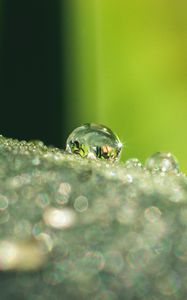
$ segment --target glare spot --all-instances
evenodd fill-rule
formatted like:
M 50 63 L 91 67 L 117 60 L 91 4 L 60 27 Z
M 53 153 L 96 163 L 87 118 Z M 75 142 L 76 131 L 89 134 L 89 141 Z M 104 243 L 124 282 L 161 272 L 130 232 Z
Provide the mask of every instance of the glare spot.
M 14 265 L 18 254 L 18 250 L 16 244 L 6 241 L 4 241 L 0 243 L 0 269 L 2 270 L 6 270 L 11 269 Z
M 71 227 L 75 222 L 75 213 L 71 210 L 67 208 L 61 209 L 50 208 L 45 211 L 43 216 L 45 223 L 52 227 L 56 228 L 58 229 Z
M 21 242 L 17 242 L 7 241 L 5 240 L 0 242 L 0 270 L 24 270 L 22 271 L 30 270 L 34 270 L 39 268 L 43 263 L 45 259 L 44 258 L 43 254 L 39 245 L 35 241 Z

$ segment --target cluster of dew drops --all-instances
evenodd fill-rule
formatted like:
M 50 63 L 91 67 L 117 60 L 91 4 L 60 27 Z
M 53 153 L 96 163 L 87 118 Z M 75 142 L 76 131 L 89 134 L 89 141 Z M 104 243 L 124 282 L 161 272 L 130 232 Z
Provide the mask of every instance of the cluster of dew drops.
M 118 136 L 105 126 L 92 123 L 83 125 L 75 129 L 69 136 L 67 140 L 66 149 L 67 152 L 73 154 L 78 155 L 83 158 L 100 159 L 111 162 L 119 162 L 120 156 L 123 146 L 123 145 Z M 177 160 L 171 153 L 163 152 L 156 152 L 147 159 L 145 163 L 145 168 L 153 173 L 158 172 L 164 173 L 179 174 L 179 168 Z M 126 161 L 125 166 L 128 169 L 134 168 L 138 169 L 143 167 L 140 161 L 136 158 L 132 158 Z
M 81 158 L 88 159 L 93 162 L 101 162 L 101 161 L 109 163 L 114 166 L 117 166 L 120 161 L 120 156 L 123 148 L 123 144 L 118 137 L 112 130 L 105 126 L 93 123 L 88 123 L 74 129 L 67 139 L 65 152 L 63 149 L 56 148 L 52 146 L 46 146 L 41 140 L 21 141 L 0 135 L 0 150 L 8 150 L 15 154 L 22 154 L 26 155 L 33 154 L 37 157 L 32 163 L 36 165 L 39 164 L 39 157 L 53 160 L 64 160 L 64 155 L 69 154 L 79 159 Z M 138 170 L 141 169 L 149 171 L 152 173 L 156 173 L 177 175 L 181 174 L 179 171 L 179 165 L 177 159 L 173 154 L 165 152 L 157 152 L 147 158 L 144 165 L 136 158 L 131 158 L 119 165 L 124 165 L 126 169 L 134 169 Z
M 186 185 L 186 175 L 180 172 L 178 162 L 173 154 L 165 152 L 157 152 L 147 158 L 144 165 L 136 158 L 131 158 L 122 163 L 120 160 L 120 156 L 123 148 L 123 144 L 118 137 L 112 130 L 105 126 L 93 123 L 88 123 L 76 128 L 67 139 L 65 150 L 45 145 L 41 140 L 32 140 L 28 142 L 24 141 L 19 141 L 15 139 L 7 138 L 0 136 L 0 150 L 2 153 L 8 151 L 15 156 L 23 155 L 32 158 L 32 165 L 39 166 L 42 160 L 45 159 L 53 164 L 55 162 L 60 165 L 64 162 L 72 162 L 72 166 L 73 168 L 77 166 L 77 169 L 82 170 L 81 178 L 83 179 L 91 176 L 93 166 L 94 172 L 99 173 L 103 176 L 103 180 L 108 179 L 122 179 L 122 181 L 132 182 L 135 177 L 142 181 L 142 186 L 144 182 L 147 190 L 148 190 L 148 183 L 151 174 L 154 175 L 151 180 L 151 186 L 153 187 L 153 182 L 154 180 L 157 186 L 157 190 L 161 189 L 163 195 L 164 191 L 169 191 L 170 182 L 174 186 L 176 186 L 175 190 L 174 197 L 178 201 L 179 196 L 175 197 L 177 193 L 186 196 L 185 192 L 178 193 L 181 188 L 181 182 L 184 182 L 183 186 Z M 24 160 L 20 156 L 20 159 L 17 159 L 19 165 Z M 15 165 L 15 169 L 20 167 Z M 79 165 L 75 165 L 77 161 Z M 0 175 L 3 170 L 0 170 Z M 178 182 L 175 178 L 178 177 Z
M 68 137 L 65 150 L 46 146 L 40 141 L 21 141 L 10 139 L 0 136 L 0 178 L 7 179 L 6 184 L 0 182 L 6 193 L 14 192 L 9 189 L 15 189 L 20 201 L 19 206 L 13 202 L 8 206 L 7 198 L 0 196 L 0 220 L 6 240 L 0 242 L 0 270 L 30 270 L 45 260 L 48 253 L 54 251 L 52 258 L 52 269 L 45 272 L 44 281 L 53 285 L 63 282 L 63 278 L 73 278 L 78 284 L 74 290 L 84 288 L 85 281 L 89 290 L 94 289 L 93 293 L 98 293 L 94 299 L 124 299 L 109 296 L 124 290 L 125 285 L 126 299 L 146 299 L 147 291 L 151 294 L 158 290 L 158 299 L 166 299 L 165 296 L 176 295 L 180 292 L 187 292 L 186 284 L 182 287 L 184 274 L 183 262 L 187 262 L 187 218 L 186 195 L 187 185 L 186 176 L 180 172 L 177 160 L 172 154 L 158 152 L 150 156 L 143 166 L 137 158 L 132 158 L 124 162 L 120 162 L 120 157 L 123 145 L 118 136 L 105 126 L 91 123 L 83 125 L 75 129 Z M 12 224 L 17 226 L 13 233 L 20 234 L 28 228 L 29 235 L 31 226 L 35 242 L 31 241 L 19 244 L 17 241 L 7 240 L 7 233 Z M 145 298 L 130 297 L 136 293 L 144 293 Z M 16 248 L 17 257 L 12 257 L 10 252 Z M 174 299 L 184 300 L 182 294 Z M 99 297 L 100 293 L 106 293 L 107 297 Z M 108 286 L 105 281 L 106 273 L 108 277 Z M 23 207 L 25 215 L 22 221 L 22 211 Z M 176 244 L 176 231 L 178 240 Z

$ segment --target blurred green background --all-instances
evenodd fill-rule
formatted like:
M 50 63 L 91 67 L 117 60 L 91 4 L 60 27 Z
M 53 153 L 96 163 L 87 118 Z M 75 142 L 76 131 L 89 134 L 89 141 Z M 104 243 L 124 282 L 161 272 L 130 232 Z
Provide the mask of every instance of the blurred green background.
M 169 151 L 174 153 L 179 159 L 182 169 L 187 171 L 187 158 L 186 154 L 187 146 L 186 138 L 187 120 L 187 10 L 187 1 L 155 1 L 145 0 L 141 1 L 105 0 L 83 0 L 75 1 L 68 1 L 69 12 L 73 17 L 73 25 L 70 29 L 75 35 L 72 45 L 75 62 L 74 67 L 74 76 L 69 78 L 70 98 L 72 93 L 78 100 L 78 115 L 76 110 L 78 123 L 93 120 L 97 122 L 106 124 L 117 132 L 122 140 L 126 145 L 124 152 L 124 158 L 137 157 L 143 161 L 152 153 L 156 151 Z M 75 83 L 76 89 L 70 89 Z
M 187 111 L 187 2 L 173 0 L 143 1 L 105 0 L 77 0 L 59 1 L 41 0 L 25 1 L 1 0 L 2 27 L 1 32 L 1 82 L 5 82 L 1 88 L 1 99 L 2 107 L 6 107 L 0 122 L 2 133 L 13 137 L 40 138 L 46 142 L 59 146 L 64 145 L 66 137 L 75 127 L 86 122 L 97 122 L 107 125 L 116 132 L 125 144 L 123 158 L 136 157 L 143 161 L 152 153 L 158 151 L 169 151 L 176 155 L 183 171 L 187 171 L 186 141 Z M 20 123 L 21 116 L 17 117 L 18 126 L 13 115 L 18 115 L 21 109 L 23 118 Z M 12 113 L 9 113 L 10 101 L 14 102 Z M 13 118 L 14 125 L 8 125 Z M 16 126 L 20 127 L 15 131 Z

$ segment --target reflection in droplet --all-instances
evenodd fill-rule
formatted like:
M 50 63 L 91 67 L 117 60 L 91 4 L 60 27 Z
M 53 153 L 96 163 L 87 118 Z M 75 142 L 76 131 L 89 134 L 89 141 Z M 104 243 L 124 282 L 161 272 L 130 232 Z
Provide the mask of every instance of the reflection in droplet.
M 79 127 L 74 130 L 70 135 L 67 140 L 66 151 L 70 153 L 77 154 L 82 157 L 87 157 L 93 159 L 97 158 L 109 160 L 114 161 L 119 159 L 120 153 L 122 148 L 122 144 L 117 136 L 110 129 L 105 126 L 92 123 L 90 124 L 86 124 Z
M 76 198 L 74 203 L 74 207 L 76 211 L 81 212 L 83 212 L 87 210 L 88 206 L 88 199 L 84 196 L 80 196 Z
M 145 163 L 145 167 L 150 171 L 155 172 L 159 171 L 159 172 L 176 174 L 179 172 L 179 168 L 178 163 L 175 157 L 170 153 L 165 153 L 157 152 L 151 156 L 147 159 Z
M 75 222 L 75 213 L 71 210 L 67 208 L 61 209 L 50 208 L 45 211 L 43 216 L 45 223 L 53 227 L 58 229 L 71 227 Z

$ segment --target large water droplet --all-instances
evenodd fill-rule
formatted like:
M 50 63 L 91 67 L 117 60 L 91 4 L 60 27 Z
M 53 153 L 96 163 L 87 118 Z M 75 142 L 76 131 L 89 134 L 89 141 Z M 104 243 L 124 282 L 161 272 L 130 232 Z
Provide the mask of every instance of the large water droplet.
M 119 159 L 121 150 L 122 148 L 122 144 L 117 136 L 110 129 L 105 126 L 92 123 L 90 124 L 86 124 L 79 127 L 74 130 L 69 136 L 67 140 L 66 147 L 66 151 L 70 153 L 78 154 L 82 157 L 95 158 L 105 159 L 107 160 L 114 161 Z
M 176 158 L 170 153 L 165 153 L 157 152 L 151 156 L 147 159 L 145 163 L 145 167 L 150 171 L 155 172 L 159 172 L 177 174 L 179 171 L 179 166 Z

